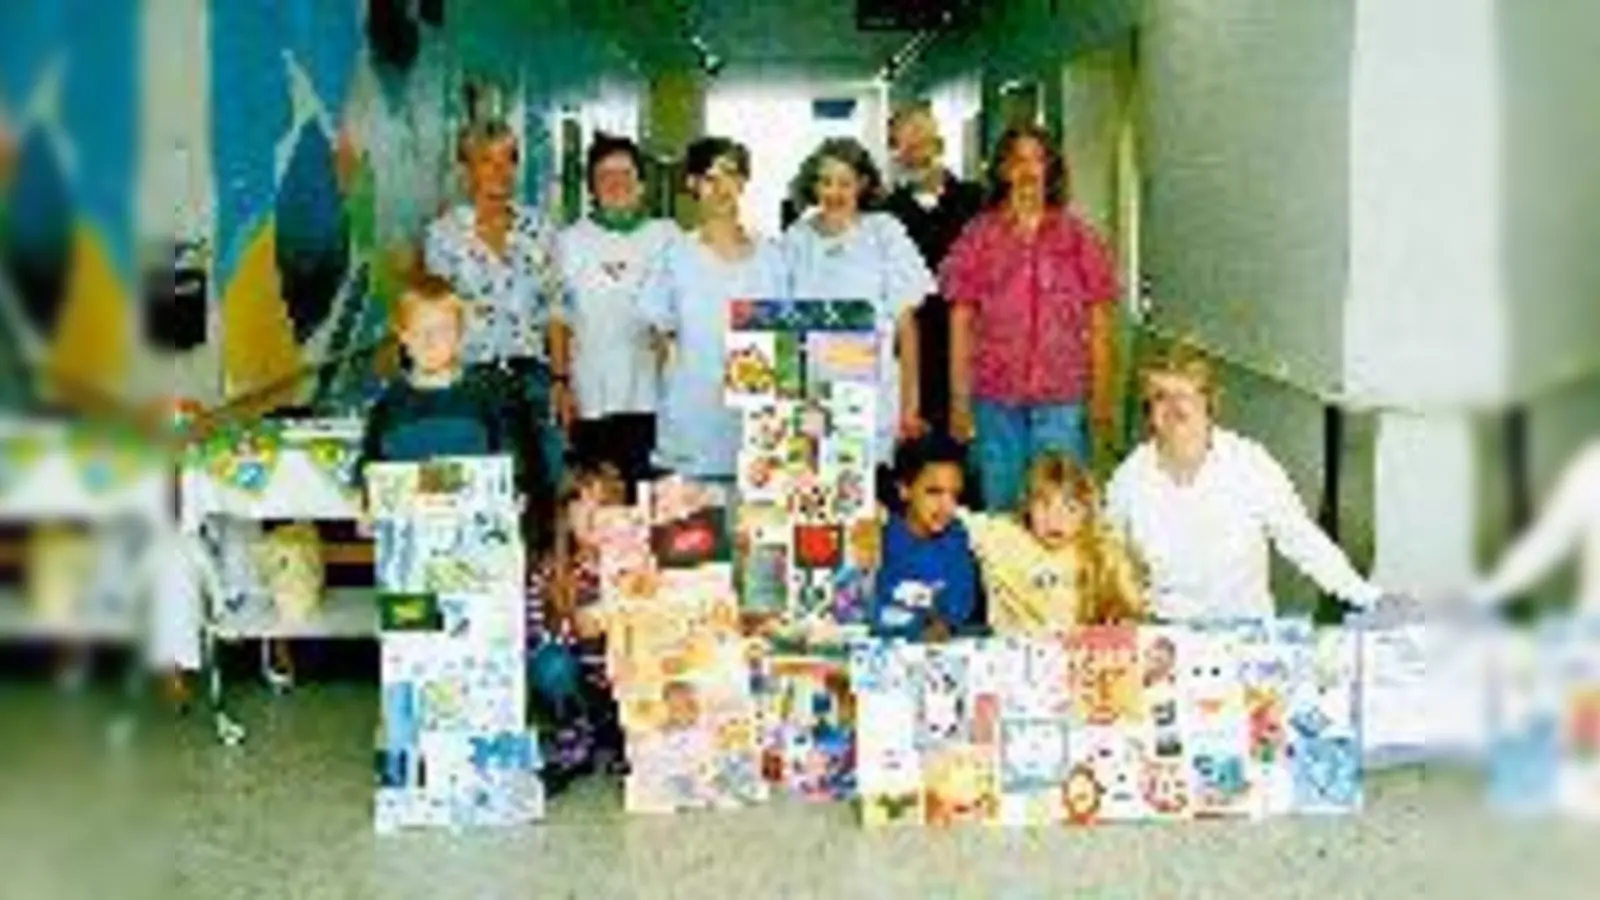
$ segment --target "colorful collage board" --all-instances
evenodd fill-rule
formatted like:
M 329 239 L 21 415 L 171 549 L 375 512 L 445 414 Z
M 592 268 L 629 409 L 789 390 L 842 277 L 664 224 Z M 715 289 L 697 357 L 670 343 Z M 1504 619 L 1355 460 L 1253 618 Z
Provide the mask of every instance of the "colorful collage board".
M 1493 731 L 1489 748 L 1489 791 L 1492 807 L 1512 815 L 1559 815 L 1590 821 L 1600 819 L 1600 621 L 1551 623 L 1533 632 L 1507 632 L 1496 641 L 1493 706 Z
M 543 819 L 544 802 L 539 745 L 527 722 L 525 696 L 523 589 L 524 556 L 509 458 L 446 459 L 422 464 L 373 464 L 366 472 L 376 542 L 381 638 L 381 708 L 376 761 L 375 827 L 381 834 L 413 826 L 461 829 L 520 824 Z
M 1312 629 L 1308 621 L 1279 621 L 1196 627 L 1098 627 L 1077 629 L 1057 639 L 992 638 L 923 646 L 867 641 L 856 649 L 850 662 L 859 725 L 856 770 L 863 821 L 867 827 L 976 823 L 1010 826 L 1220 818 L 1252 819 L 1278 815 L 1353 812 L 1362 804 L 1358 705 L 1358 643 L 1349 631 Z
M 738 458 L 739 527 L 747 542 L 739 592 L 746 610 L 807 627 L 858 626 L 864 621 L 871 580 L 868 571 L 876 510 L 873 446 L 877 420 L 879 336 L 875 310 L 868 301 L 798 301 L 748 300 L 732 304 L 725 364 L 725 400 L 743 417 L 742 442 Z
M 856 797 L 855 766 L 856 718 L 847 662 L 817 656 L 768 657 L 759 661 L 756 670 L 756 692 L 762 723 L 762 769 L 765 779 L 775 788 L 800 799 L 817 802 L 848 801 Z
M 728 538 L 727 499 L 714 490 L 671 479 L 644 486 L 637 506 L 604 508 L 597 516 L 602 604 L 607 626 L 607 668 L 619 706 L 631 770 L 624 784 L 624 806 L 630 813 L 666 813 L 705 808 L 736 808 L 766 800 L 767 789 L 760 770 L 758 713 L 752 691 L 747 644 L 741 633 Z

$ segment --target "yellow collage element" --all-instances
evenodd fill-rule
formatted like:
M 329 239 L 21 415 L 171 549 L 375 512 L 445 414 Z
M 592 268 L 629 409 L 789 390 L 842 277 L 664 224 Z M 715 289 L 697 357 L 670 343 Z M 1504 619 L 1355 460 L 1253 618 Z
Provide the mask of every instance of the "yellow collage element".
M 45 369 L 55 377 L 47 377 L 44 392 L 64 401 L 89 402 L 98 408 L 100 399 L 120 399 L 129 372 L 133 335 L 133 310 L 126 283 L 113 266 L 103 239 L 92 225 L 81 221 L 74 227 L 70 266 L 63 308 L 49 350 Z
M 256 404 L 264 412 L 293 401 L 299 385 L 291 378 L 302 365 L 301 351 L 295 339 L 277 265 L 274 220 L 266 219 L 243 253 L 221 300 L 224 397 L 238 398 L 278 383 L 284 386 Z

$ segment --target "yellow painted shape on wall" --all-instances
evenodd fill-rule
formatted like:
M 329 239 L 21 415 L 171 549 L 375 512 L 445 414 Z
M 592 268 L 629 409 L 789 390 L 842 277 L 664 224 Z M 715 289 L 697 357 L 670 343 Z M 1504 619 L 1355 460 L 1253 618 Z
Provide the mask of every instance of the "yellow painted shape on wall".
M 296 342 L 276 263 L 274 222 L 269 218 L 245 249 L 222 298 L 221 313 L 224 396 L 233 401 L 274 385 L 283 385 L 249 405 L 252 411 L 265 412 L 292 401 L 301 385 L 291 377 L 302 367 L 301 351 Z
M 131 357 L 134 308 L 126 281 L 115 271 L 100 235 L 90 224 L 79 222 L 75 227 L 63 310 L 47 351 L 46 392 L 69 404 L 95 410 L 123 397 Z

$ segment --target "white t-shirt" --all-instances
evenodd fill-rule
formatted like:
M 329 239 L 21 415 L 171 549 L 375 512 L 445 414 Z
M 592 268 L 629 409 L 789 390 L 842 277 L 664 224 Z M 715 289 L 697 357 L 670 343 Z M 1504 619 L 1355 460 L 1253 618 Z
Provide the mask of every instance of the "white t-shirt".
M 901 316 L 937 290 L 933 277 L 901 222 L 886 213 L 873 212 L 862 215 L 855 226 L 837 235 L 825 235 L 816 227 L 814 215 L 796 221 L 784 234 L 782 244 L 791 298 L 799 300 L 870 300 L 877 309 L 879 340 L 878 463 L 890 462 L 900 414 L 900 379 L 894 344 L 897 324 Z
M 1534 526 L 1515 543 L 1492 576 L 1474 591 L 1482 604 L 1500 603 L 1530 588 L 1548 575 L 1576 548 L 1579 562 L 1579 586 L 1577 609 L 1589 614 L 1600 613 L 1600 441 L 1581 454 L 1565 471 Z
M 1258 443 L 1220 428 L 1213 428 L 1210 450 L 1191 484 L 1181 485 L 1159 467 L 1157 451 L 1151 442 L 1142 443 L 1116 470 L 1107 491 L 1108 513 L 1149 567 L 1153 611 L 1167 619 L 1270 617 L 1276 613 L 1270 586 L 1270 546 L 1276 549 L 1324 590 L 1358 606 L 1370 606 L 1382 593 L 1355 571 L 1344 554 L 1308 515 L 1284 469 Z
M 573 382 L 580 418 L 590 420 L 617 414 L 654 412 L 659 389 L 656 364 L 651 346 L 649 328 L 637 312 L 639 293 L 647 274 L 675 235 L 677 227 L 664 220 L 652 220 L 627 233 L 611 231 L 587 219 L 566 228 L 559 234 L 557 254 L 573 331 Z

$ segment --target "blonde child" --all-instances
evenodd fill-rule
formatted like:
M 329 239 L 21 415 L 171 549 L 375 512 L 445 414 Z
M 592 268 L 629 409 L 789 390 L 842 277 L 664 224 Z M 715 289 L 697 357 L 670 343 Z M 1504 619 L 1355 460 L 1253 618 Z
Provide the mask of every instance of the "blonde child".
M 1090 475 L 1067 454 L 1051 451 L 1036 457 L 1026 473 L 1020 507 L 1015 515 L 962 514 L 988 590 L 990 625 L 996 634 L 1025 634 L 1057 630 L 1074 625 L 1108 624 L 1140 621 L 1145 615 L 1142 569 L 1101 514 L 1099 493 Z

